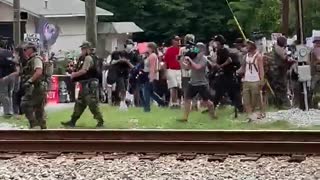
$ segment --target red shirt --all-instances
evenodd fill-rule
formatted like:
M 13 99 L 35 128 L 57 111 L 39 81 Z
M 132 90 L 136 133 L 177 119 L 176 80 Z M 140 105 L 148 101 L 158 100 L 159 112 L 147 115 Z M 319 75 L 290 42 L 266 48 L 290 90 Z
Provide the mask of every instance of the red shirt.
M 166 63 L 167 69 L 180 70 L 181 68 L 180 69 L 180 64 L 178 60 L 178 57 L 180 52 L 180 48 L 179 47 L 175 47 L 171 46 L 173 47 L 169 47 L 166 52 L 164 58 L 164 62 Z

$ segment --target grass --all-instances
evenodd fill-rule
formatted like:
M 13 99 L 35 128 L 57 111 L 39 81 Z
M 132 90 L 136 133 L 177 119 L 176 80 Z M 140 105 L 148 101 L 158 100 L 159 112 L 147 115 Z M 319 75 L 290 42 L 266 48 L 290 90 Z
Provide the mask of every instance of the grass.
M 185 129 L 208 130 L 213 129 L 220 130 L 218 129 L 231 130 L 235 129 L 240 130 L 312 130 L 320 129 L 320 126 L 302 128 L 298 128 L 285 121 L 278 121 L 270 123 L 248 123 L 244 115 L 240 115 L 236 120 L 234 116 L 233 108 L 228 107 L 223 109 L 219 109 L 217 113 L 219 118 L 216 120 L 211 120 L 207 114 L 202 114 L 199 112 L 192 112 L 188 123 L 177 122 L 176 119 L 181 118 L 183 112 L 180 110 L 163 109 L 154 106 L 151 113 L 144 113 L 141 108 L 131 108 L 126 112 L 120 112 L 117 107 L 112 107 L 104 105 L 100 107 L 105 120 L 105 125 L 107 129 Z M 73 109 L 66 109 L 52 113 L 48 113 L 48 128 L 54 129 L 61 128 L 60 122 L 69 120 Z M 77 127 L 80 128 L 90 129 L 95 127 L 96 123 L 88 109 L 87 109 L 77 123 Z M 18 125 L 19 126 L 27 126 L 27 122 L 25 119 L 21 120 L 16 120 L 12 119 L 6 120 L 0 118 L 0 122 L 6 122 Z

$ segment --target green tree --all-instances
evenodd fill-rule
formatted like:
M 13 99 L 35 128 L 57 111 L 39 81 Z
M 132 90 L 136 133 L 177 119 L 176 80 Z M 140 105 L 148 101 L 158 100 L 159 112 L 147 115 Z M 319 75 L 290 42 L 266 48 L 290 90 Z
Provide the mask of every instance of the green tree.
M 238 34 L 231 31 L 226 26 L 226 22 L 232 17 L 225 1 L 217 0 L 207 1 L 209 0 L 97 0 L 97 4 L 101 7 L 105 8 L 113 12 L 116 15 L 112 18 L 102 19 L 108 21 L 132 21 L 136 23 L 146 31 L 144 33 L 140 33 L 135 36 L 136 40 L 145 41 L 159 41 L 168 40 L 173 34 L 183 35 L 187 33 L 194 33 L 199 40 L 206 40 L 215 34 L 220 33 L 228 36 L 237 36 Z
M 246 33 L 247 36 L 250 36 L 252 32 L 257 31 L 264 33 L 265 35 L 269 35 L 273 32 L 278 32 L 279 30 L 281 19 L 281 0 L 239 0 L 230 3 L 231 8 L 234 10 L 234 13 L 240 24 Z M 230 25 L 235 25 L 234 19 L 230 19 L 228 23 Z

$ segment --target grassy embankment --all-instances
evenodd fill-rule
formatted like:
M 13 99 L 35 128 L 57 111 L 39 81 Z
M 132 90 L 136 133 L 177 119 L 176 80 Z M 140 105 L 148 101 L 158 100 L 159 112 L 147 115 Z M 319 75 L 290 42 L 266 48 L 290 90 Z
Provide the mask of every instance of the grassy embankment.
M 269 130 L 277 130 L 310 129 L 320 129 L 319 127 L 298 128 L 284 121 L 280 121 L 269 123 L 248 123 L 244 115 L 240 115 L 236 120 L 234 116 L 233 108 L 229 108 L 219 109 L 217 113 L 219 118 L 216 120 L 211 120 L 208 115 L 197 112 L 192 112 L 188 123 L 177 122 L 176 120 L 182 116 L 182 111 L 180 110 L 163 109 L 155 107 L 154 106 L 151 113 L 144 113 L 141 108 L 130 108 L 128 112 L 121 112 L 115 107 L 111 107 L 104 105 L 100 107 L 106 121 L 105 124 L 107 129 L 195 129 L 199 130 L 204 129 L 220 129 L 233 130 L 231 129 L 256 130 L 262 129 Z M 59 121 L 65 121 L 69 119 L 72 112 L 71 107 L 66 109 L 55 112 L 48 113 L 48 128 L 62 128 Z M 77 128 L 95 128 L 96 123 L 88 109 L 87 109 L 77 124 Z M 0 118 L 0 122 L 7 122 L 15 124 L 19 126 L 27 126 L 27 121 L 24 119 L 20 120 L 16 120 L 13 118 L 9 120 L 5 120 Z

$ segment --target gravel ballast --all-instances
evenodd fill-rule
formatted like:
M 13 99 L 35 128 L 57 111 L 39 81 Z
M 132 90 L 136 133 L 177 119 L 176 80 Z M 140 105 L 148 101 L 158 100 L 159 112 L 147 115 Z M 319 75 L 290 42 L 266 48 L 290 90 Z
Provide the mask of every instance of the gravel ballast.
M 288 157 L 264 157 L 255 162 L 241 162 L 239 156 L 233 156 L 228 158 L 223 162 L 207 162 L 207 156 L 198 156 L 195 160 L 187 161 L 177 161 L 175 155 L 161 157 L 155 161 L 143 160 L 139 160 L 137 155 L 127 156 L 121 159 L 113 160 L 104 160 L 102 156 L 97 156 L 89 160 L 73 160 L 70 155 L 67 156 L 61 156 L 54 160 L 39 159 L 35 156 L 23 156 L 13 159 L 0 161 L 0 179 L 12 179 L 17 180 L 21 179 L 44 180 L 52 180 L 54 179 L 65 180 L 75 179 L 80 180 L 123 180 L 209 180 L 271 180 L 275 179 L 284 180 L 313 180 L 320 179 L 320 157 L 310 157 L 301 163 L 291 163 L 287 162 Z
M 267 117 L 262 121 L 265 122 L 270 122 L 282 120 L 287 121 L 291 124 L 299 127 L 316 126 L 320 125 L 320 110 L 312 109 L 308 111 L 304 111 L 299 109 L 292 109 L 288 110 L 283 110 L 275 112 L 269 112 L 267 113 Z

